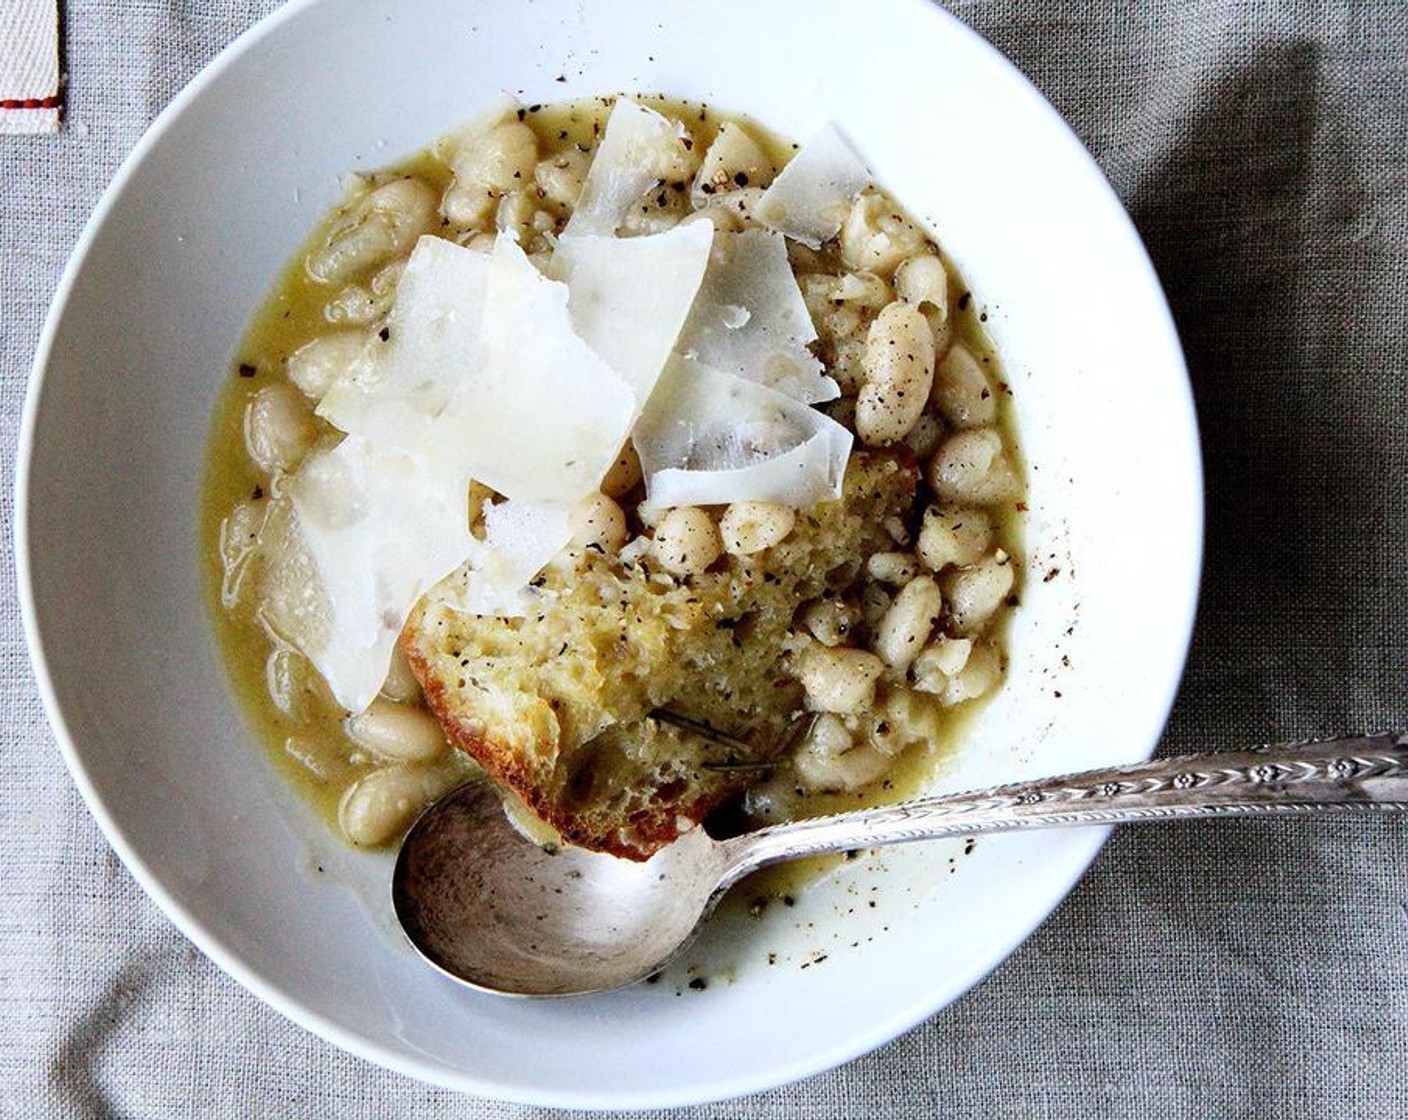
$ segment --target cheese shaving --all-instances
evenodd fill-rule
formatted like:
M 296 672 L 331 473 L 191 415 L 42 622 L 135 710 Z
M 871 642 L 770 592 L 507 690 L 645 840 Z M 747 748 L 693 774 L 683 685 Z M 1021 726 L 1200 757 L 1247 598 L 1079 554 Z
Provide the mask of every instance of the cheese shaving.
M 645 473 L 648 507 L 656 509 L 685 505 L 718 505 L 750 500 L 776 501 L 803 510 L 821 500 L 839 498 L 853 439 L 851 432 L 824 414 L 764 385 L 678 357 L 667 369 L 634 432 L 633 440 Z
M 763 195 L 754 214 L 764 225 L 815 249 L 838 233 L 854 198 L 871 180 L 871 175 L 857 154 L 834 124 L 827 124 L 806 143 Z
M 661 181 L 686 174 L 688 165 L 681 126 L 625 97 L 619 97 L 608 119 L 605 133 L 590 166 L 577 204 L 564 230 L 564 236 L 614 235 L 632 206 Z
M 637 395 L 637 412 L 648 399 L 690 313 L 710 259 L 714 228 L 710 222 L 684 224 L 662 234 L 627 238 L 596 236 L 563 236 L 551 260 L 551 273 L 567 283 L 572 324 L 578 335 L 620 375 Z
M 485 292 L 492 259 L 437 237 L 425 236 L 419 240 L 398 283 L 396 300 L 382 334 L 374 337 L 348 376 L 333 386 L 319 404 L 317 412 L 340 430 L 410 453 L 422 453 L 445 441 L 433 422 L 442 415 L 478 361 Z
M 492 504 L 484 513 L 484 539 L 477 543 L 469 560 L 455 573 L 456 591 L 446 599 L 453 608 L 467 613 L 505 617 L 519 617 L 525 614 L 530 597 L 530 582 L 572 540 L 568 507 L 511 500 Z
M 679 353 L 711 368 L 757 382 L 808 404 L 834 399 L 841 394 L 835 381 L 824 374 L 824 366 L 806 347 L 818 336 L 789 262 L 783 236 L 756 228 L 738 233 L 716 233 L 707 271 L 692 311 L 678 342 Z
M 420 458 L 388 449 L 357 436 L 349 436 L 334 448 L 314 453 L 284 485 L 293 516 L 284 525 L 289 547 L 270 550 L 288 570 L 271 572 L 267 581 L 276 589 L 267 599 L 266 622 L 314 663 L 339 702 L 347 711 L 361 711 L 375 698 L 386 677 L 394 646 L 413 606 L 423 593 L 461 563 L 476 543 L 468 531 L 465 489 Z

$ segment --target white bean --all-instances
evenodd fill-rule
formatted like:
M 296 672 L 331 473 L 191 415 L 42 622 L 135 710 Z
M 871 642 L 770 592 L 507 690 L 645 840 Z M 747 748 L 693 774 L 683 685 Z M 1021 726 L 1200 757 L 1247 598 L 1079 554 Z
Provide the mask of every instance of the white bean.
M 882 619 L 876 633 L 875 650 L 890 667 L 903 672 L 924 647 L 938 622 L 943 603 L 943 596 L 937 583 L 930 576 L 917 576 L 904 587 Z
M 258 551 L 261 533 L 268 510 L 268 504 L 260 501 L 238 502 L 220 525 L 219 550 L 222 566 L 222 602 L 227 609 L 233 608 L 239 601 L 245 574 L 251 561 Z
M 948 318 L 948 276 L 943 262 L 936 254 L 922 253 L 906 260 L 896 269 L 895 286 L 899 298 L 924 310 L 926 305 L 934 311 L 941 322 Z
M 805 689 L 808 706 L 813 710 L 845 714 L 857 713 L 869 707 L 873 699 L 876 683 L 885 668 L 879 657 L 867 651 L 848 648 L 831 648 L 817 644 L 807 646 L 797 657 L 795 674 Z
M 940 636 L 923 649 L 910 667 L 915 689 L 934 694 L 943 694 L 950 678 L 961 672 L 971 653 L 974 644 L 970 639 L 952 638 Z
M 519 121 L 508 121 L 468 136 L 451 157 L 452 181 L 441 202 L 441 214 L 459 226 L 473 227 L 483 224 L 492 212 L 499 197 L 532 181 L 537 161 L 537 139 L 532 129 Z
M 244 421 L 245 446 L 251 461 L 261 470 L 270 475 L 291 469 L 306 455 L 316 441 L 316 431 L 308 402 L 288 383 L 265 386 L 257 392 L 247 406 Z
M 589 154 L 574 147 L 538 163 L 534 173 L 534 179 L 545 200 L 565 211 L 576 206 L 590 161 Z
M 409 660 L 403 651 L 398 647 L 393 651 L 386 678 L 381 689 L 381 695 L 392 701 L 409 704 L 418 703 L 423 695 L 419 682 L 415 676 Z
M 920 417 L 903 441 L 920 461 L 929 459 L 942 441 L 944 434 L 944 428 L 938 419 L 926 410 Z
M 408 762 L 430 761 L 444 754 L 448 747 L 441 725 L 425 709 L 378 698 L 362 712 L 347 717 L 344 722 L 344 729 L 349 738 L 359 746 L 382 758 Z
M 862 441 L 872 446 L 884 446 L 903 440 L 921 417 L 930 394 L 935 362 L 932 333 L 925 318 L 910 305 L 896 302 L 886 307 L 869 328 L 864 353 L 865 382 L 857 398 L 856 431 Z
M 949 424 L 958 429 L 991 425 L 997 420 L 997 400 L 989 386 L 986 375 L 980 364 L 963 344 L 954 344 L 936 369 L 931 394 L 932 404 Z
M 396 765 L 368 773 L 346 789 L 339 805 L 339 823 L 346 838 L 358 847 L 374 847 L 391 839 L 405 829 L 424 806 L 445 792 L 459 779 L 453 772 L 434 768 Z
M 864 585 L 860 594 L 860 602 L 862 622 L 868 630 L 875 631 L 894 599 L 883 586 L 877 583 L 869 582 Z
M 975 428 L 961 431 L 950 437 L 935 453 L 928 470 L 928 481 L 940 499 L 946 502 L 977 505 L 991 505 L 1014 499 L 1020 492 L 1020 482 L 1008 456 L 1000 433 L 991 428 Z
M 420 236 L 430 231 L 435 221 L 435 205 L 433 193 L 427 185 L 415 179 L 397 179 L 372 190 L 356 200 L 333 226 L 323 244 L 308 255 L 306 263 L 307 272 L 314 281 L 326 284 L 342 283 L 365 269 L 390 257 L 407 254 Z
M 995 614 L 1011 592 L 1015 578 L 1015 566 L 1006 552 L 999 551 L 971 566 L 950 571 L 944 578 L 943 589 L 944 595 L 950 606 L 950 629 L 957 635 L 966 636 L 978 633 Z
M 832 300 L 863 310 L 878 312 L 895 300 L 894 292 L 886 281 L 872 273 L 845 273 L 836 280 L 831 295 Z
M 921 230 L 902 214 L 886 196 L 876 192 L 864 192 L 854 201 L 840 233 L 842 260 L 851 271 L 872 272 L 882 276 L 889 276 L 902 261 L 918 252 L 924 245 L 924 236 Z
M 932 571 L 938 572 L 952 565 L 964 566 L 974 564 L 990 550 L 993 534 L 992 522 L 987 513 L 980 509 L 959 507 L 943 508 L 931 505 L 924 513 L 917 549 L 920 560 Z
M 719 527 L 725 550 L 734 555 L 750 555 L 779 544 L 790 534 L 795 524 L 795 511 L 787 506 L 772 501 L 743 501 L 729 505 L 722 516 Z
M 343 379 L 360 359 L 366 346 L 366 337 L 361 331 L 336 331 L 314 339 L 290 355 L 287 362 L 287 374 L 290 380 L 305 396 L 315 401 L 321 400 L 333 386 Z
M 533 220 L 537 212 L 537 206 L 531 188 L 523 188 L 505 193 L 499 200 L 495 214 L 495 228 L 500 232 L 508 232 L 522 245 L 526 248 L 534 231 Z
M 913 555 L 906 552 L 893 551 L 872 554 L 866 561 L 866 570 L 871 579 L 895 586 L 905 586 L 919 573 L 919 566 Z
M 569 523 L 575 544 L 583 547 L 596 546 L 609 555 L 614 555 L 625 545 L 629 537 L 625 514 L 616 501 L 599 492 L 589 496 L 576 506 L 569 517 Z
M 802 784 L 807 788 L 818 791 L 853 791 L 875 781 L 889 768 L 890 760 L 883 754 L 866 744 L 856 746 L 844 723 L 836 715 L 824 714 L 816 719 L 793 759 L 794 768 Z
M 829 647 L 834 647 L 845 643 L 860 620 L 860 611 L 854 606 L 840 599 L 832 598 L 816 600 L 806 605 L 801 611 L 799 621 L 816 640 Z
M 893 688 L 888 690 L 878 703 L 868 735 L 870 743 L 883 754 L 893 757 L 913 747 L 920 746 L 928 747 L 937 744 L 941 735 L 943 718 L 941 708 L 933 696 L 905 688 Z
M 697 507 L 676 507 L 665 514 L 655 529 L 652 552 L 656 560 L 664 570 L 679 577 L 702 573 L 722 554 L 722 544 L 717 526 L 705 511 Z
M 744 222 L 738 213 L 720 200 L 716 200 L 686 216 L 679 224 L 684 225 L 705 220 L 713 224 L 716 233 L 740 232 L 744 227 Z
M 973 647 L 963 667 L 951 677 L 939 698 L 943 706 L 951 706 L 981 697 L 993 689 L 1001 679 L 1002 672 L 1001 659 L 995 648 L 986 642 Z

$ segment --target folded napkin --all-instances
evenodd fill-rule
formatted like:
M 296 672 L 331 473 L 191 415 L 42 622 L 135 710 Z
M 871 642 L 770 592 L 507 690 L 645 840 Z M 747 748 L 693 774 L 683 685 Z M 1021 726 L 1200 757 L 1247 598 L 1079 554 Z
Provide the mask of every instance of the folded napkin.
M 58 130 L 60 110 L 59 39 L 58 0 L 3 0 L 0 4 L 0 134 L 51 133 Z

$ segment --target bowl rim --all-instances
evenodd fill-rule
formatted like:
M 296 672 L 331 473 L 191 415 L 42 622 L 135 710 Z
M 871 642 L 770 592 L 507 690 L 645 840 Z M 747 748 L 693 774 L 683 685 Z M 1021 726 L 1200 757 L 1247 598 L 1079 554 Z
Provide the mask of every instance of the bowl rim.
M 441 1087 L 526 1105 L 597 1110 L 675 1107 L 736 1098 L 822 1073 L 874 1050 L 932 1017 L 980 983 L 1044 922 L 1082 879 L 1109 836 L 1110 827 L 1084 829 L 1084 850 L 1067 880 L 1050 887 L 1030 924 L 1001 940 L 969 969 L 845 1042 L 754 1076 L 719 1081 L 703 1096 L 696 1085 L 683 1091 L 524 1091 L 519 1084 L 471 1074 L 400 1052 L 356 1033 L 285 993 L 177 899 L 132 848 L 123 829 L 101 799 L 59 703 L 37 614 L 29 546 L 32 462 L 46 371 L 75 285 L 99 232 L 138 168 L 193 102 L 241 56 L 305 11 L 332 0 L 290 0 L 243 31 L 215 55 L 157 115 L 121 163 L 83 227 L 56 286 L 28 378 L 17 445 L 14 484 L 13 550 L 24 635 L 41 701 L 67 769 L 109 844 L 146 894 L 181 933 L 236 982 L 291 1021 L 349 1053 L 387 1069 Z M 1080 138 L 1029 78 L 994 46 L 956 16 L 928 0 L 894 0 L 917 9 L 1005 71 L 1030 98 L 1111 211 L 1128 242 L 1140 274 L 1129 277 L 1146 288 L 1164 331 L 1160 343 L 1183 373 L 1175 389 L 1184 406 L 1180 412 L 1190 471 L 1188 482 L 1193 540 L 1189 541 L 1187 582 L 1178 590 L 1188 604 L 1174 673 L 1166 686 L 1158 726 L 1166 726 L 1186 665 L 1199 603 L 1206 532 L 1204 475 L 1198 421 L 1185 357 L 1168 302 L 1149 254 L 1127 210 Z M 1144 756 L 1153 755 L 1157 737 Z

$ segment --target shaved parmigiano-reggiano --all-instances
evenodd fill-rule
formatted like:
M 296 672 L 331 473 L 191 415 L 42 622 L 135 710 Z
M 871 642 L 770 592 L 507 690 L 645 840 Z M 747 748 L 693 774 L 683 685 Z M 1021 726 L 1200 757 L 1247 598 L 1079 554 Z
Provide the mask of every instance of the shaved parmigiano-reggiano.
M 478 362 L 486 284 L 492 259 L 432 235 L 420 238 L 398 285 L 396 300 L 382 336 L 374 336 L 349 376 L 334 385 L 320 402 L 317 412 L 340 430 L 410 453 L 423 454 L 445 438 L 432 427 Z
M 491 505 L 484 513 L 485 532 L 483 541 L 477 541 L 469 559 L 454 575 L 461 584 L 449 601 L 454 608 L 467 613 L 504 617 L 517 617 L 525 614 L 532 580 L 570 541 L 569 510 L 563 506 L 509 500 Z
M 806 347 L 818 336 L 789 262 L 783 236 L 754 228 L 738 233 L 716 233 L 707 272 L 677 346 L 679 354 L 712 368 L 758 382 L 807 404 L 834 399 L 841 394 L 835 381 L 825 375 L 823 365 Z
M 705 206 L 715 195 L 734 189 L 748 187 L 766 188 L 773 180 L 776 171 L 772 162 L 752 135 L 741 125 L 731 121 L 722 123 L 716 137 L 706 152 L 692 188 L 691 201 L 696 209 Z
M 551 261 L 551 274 L 567 283 L 572 324 L 580 337 L 628 383 L 637 395 L 637 411 L 644 406 L 688 316 L 710 260 L 713 225 L 704 222 L 682 225 L 664 233 L 639 237 L 563 236 Z
M 659 182 L 684 173 L 686 165 L 682 128 L 673 121 L 623 96 L 617 100 L 608 119 L 605 133 L 589 167 L 577 205 L 565 227 L 564 235 L 614 235 L 634 203 Z
M 839 497 L 853 438 L 848 430 L 824 414 L 773 389 L 678 357 L 666 370 L 632 437 L 645 473 L 648 506 L 655 509 L 684 505 L 726 504 L 745 500 L 776 501 L 802 510 L 819 501 Z
M 572 504 L 597 487 L 628 434 L 637 410 L 636 394 L 628 384 L 572 330 L 567 286 L 542 276 L 512 238 L 500 235 L 497 240 L 486 285 L 480 362 L 447 411 L 466 474 L 506 496 L 527 501 Z
M 291 539 L 270 552 L 280 564 L 294 565 L 303 590 L 302 601 L 271 595 L 271 627 L 310 659 L 324 677 L 338 702 L 349 711 L 362 711 L 375 697 L 387 675 L 393 648 L 414 604 L 427 589 L 456 568 L 476 545 L 468 529 L 464 487 L 421 458 L 385 448 L 357 436 L 349 436 L 334 448 L 313 453 L 283 486 L 292 507 Z M 277 569 L 266 576 L 271 583 L 282 581 Z
M 767 226 L 815 249 L 838 233 L 854 198 L 872 180 L 869 171 L 834 124 L 827 124 L 806 143 L 763 195 L 755 212 L 757 219 Z

